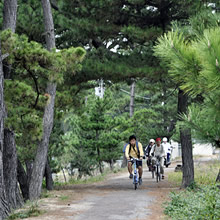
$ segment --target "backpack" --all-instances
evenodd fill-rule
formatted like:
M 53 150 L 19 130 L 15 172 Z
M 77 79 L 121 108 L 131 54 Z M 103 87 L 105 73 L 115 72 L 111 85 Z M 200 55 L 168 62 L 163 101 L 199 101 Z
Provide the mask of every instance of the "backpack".
M 138 141 L 136 141 L 136 145 L 138 152 L 138 158 L 140 154 L 140 153 L 138 145 Z M 126 149 L 126 148 L 129 144 L 130 143 L 126 143 L 123 149 L 123 153 L 125 153 Z M 129 153 L 130 155 L 131 146 L 130 144 Z

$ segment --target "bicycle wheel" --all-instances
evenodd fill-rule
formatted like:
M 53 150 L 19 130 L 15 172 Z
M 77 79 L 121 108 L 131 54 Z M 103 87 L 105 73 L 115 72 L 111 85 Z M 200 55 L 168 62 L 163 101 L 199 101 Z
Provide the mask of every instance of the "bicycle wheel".
M 152 177 L 154 180 L 154 172 L 155 174 L 154 168 L 152 168 Z
M 156 181 L 159 182 L 159 177 L 160 173 L 159 172 L 159 168 L 157 164 L 156 171 Z
M 137 183 L 135 183 L 134 185 L 135 191 L 137 188 Z

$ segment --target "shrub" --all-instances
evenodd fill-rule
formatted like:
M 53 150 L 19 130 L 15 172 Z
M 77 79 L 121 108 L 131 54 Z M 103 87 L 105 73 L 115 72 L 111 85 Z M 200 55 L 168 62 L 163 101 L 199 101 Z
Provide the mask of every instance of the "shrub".
M 220 219 L 220 192 L 219 188 L 215 185 L 209 185 L 207 186 L 203 186 L 191 189 L 189 188 L 186 190 L 179 193 L 175 193 L 173 192 L 170 194 L 171 200 L 168 204 L 164 211 L 166 215 L 170 216 L 173 220 L 178 219 L 176 220 L 183 219 L 191 219 L 195 220 L 210 219 L 215 220 Z

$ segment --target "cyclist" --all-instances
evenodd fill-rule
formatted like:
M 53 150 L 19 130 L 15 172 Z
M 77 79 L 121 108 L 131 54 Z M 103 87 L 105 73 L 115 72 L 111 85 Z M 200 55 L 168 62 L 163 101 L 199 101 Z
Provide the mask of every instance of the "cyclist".
M 163 145 L 161 145 L 161 138 L 157 138 L 156 141 L 156 145 L 153 146 L 151 151 L 151 155 L 153 156 L 152 160 L 152 164 L 155 165 L 156 163 L 156 157 L 159 157 L 160 161 L 160 171 L 162 175 L 162 179 L 164 179 L 164 168 L 163 170 L 164 159 L 165 153 Z
M 151 170 L 151 159 L 150 152 L 152 148 L 155 144 L 155 140 L 154 139 L 150 139 L 148 146 L 145 148 L 145 155 L 147 159 L 147 165 L 149 169 L 150 172 Z
M 129 137 L 129 143 L 126 147 L 125 151 L 125 155 L 128 161 L 128 166 L 129 178 L 133 179 L 132 168 L 132 164 L 133 164 L 130 159 L 133 158 L 137 158 L 141 160 L 141 161 L 136 161 L 137 169 L 138 167 L 139 179 L 139 183 L 141 186 L 142 182 L 142 172 L 143 174 L 142 165 L 142 160 L 144 155 L 142 144 L 139 142 L 137 142 L 136 137 L 137 136 L 133 135 Z
M 170 156 L 171 158 L 172 146 L 171 147 L 170 143 L 166 142 L 168 141 L 166 137 L 163 138 L 163 143 L 162 144 L 164 148 L 165 153 L 166 163 L 168 166 L 170 163 L 170 158 L 171 160 Z

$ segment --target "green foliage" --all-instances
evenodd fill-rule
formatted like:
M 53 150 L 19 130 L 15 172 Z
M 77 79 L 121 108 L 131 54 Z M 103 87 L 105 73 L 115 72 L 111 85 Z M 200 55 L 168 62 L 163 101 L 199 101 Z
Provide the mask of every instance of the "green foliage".
M 23 219 L 31 217 L 36 217 L 42 214 L 43 214 L 43 210 L 42 212 L 39 208 L 39 206 L 36 202 L 34 203 L 33 203 L 28 206 L 24 209 L 20 211 L 13 213 L 8 217 L 8 220 Z
M 199 166 L 195 166 L 194 172 L 195 182 L 198 185 L 211 185 L 215 184 L 216 178 L 217 174 L 218 175 L 219 166 L 219 162 L 218 160 L 214 160 L 212 161 L 204 163 L 206 164 L 200 163 Z M 182 172 L 173 172 L 168 174 L 168 181 L 178 187 L 179 186 L 181 186 L 182 180 Z
M 205 19 L 201 20 L 200 30 L 195 29 L 195 18 L 190 19 L 192 25 L 190 30 L 193 30 L 190 37 L 190 31 L 186 34 L 185 29 L 182 30 L 177 28 L 175 31 L 171 31 L 158 39 L 158 43 L 155 47 L 155 55 L 161 58 L 162 62 L 168 67 L 170 75 L 175 82 L 179 84 L 181 89 L 190 94 L 192 97 L 201 99 L 203 103 L 201 105 L 201 101 L 189 109 L 189 113 L 183 117 L 186 125 L 193 128 L 195 132 L 195 137 L 200 140 L 215 144 L 216 146 L 220 146 L 219 141 L 219 108 L 219 101 L 220 77 L 219 72 L 220 42 L 218 37 L 220 33 L 219 20 L 219 14 L 208 13 Z M 201 16 L 195 16 L 202 18 L 205 16 L 202 12 Z M 208 28 L 202 31 L 201 33 L 201 28 Z
M 81 178 L 84 175 L 92 175 L 98 164 L 101 168 L 101 162 L 105 161 L 110 163 L 121 157 L 121 145 L 120 132 L 118 127 L 121 120 L 119 117 L 111 117 L 111 110 L 113 106 L 111 94 L 109 94 L 107 90 L 103 99 L 92 96 L 89 97 L 87 105 L 81 106 L 83 110 L 80 116 L 73 112 L 66 112 L 63 116 L 63 122 L 57 126 L 57 133 L 52 134 L 52 140 L 51 151 L 54 158 L 53 161 L 56 161 L 57 166 L 58 169 L 63 168 L 69 169 L 71 171 L 77 168 L 79 174 L 77 178 Z M 61 128 L 62 132 L 58 132 Z M 57 138 L 57 134 L 60 136 Z
M 188 219 L 192 218 L 196 220 L 201 219 L 216 219 L 216 220 L 220 218 L 220 192 L 218 187 L 214 185 L 209 185 L 211 186 L 203 186 L 198 189 L 194 190 L 189 189 L 185 191 L 178 193 L 172 193 L 170 197 L 171 197 L 171 200 L 165 209 L 165 214 L 169 215 L 172 219 Z
M 188 127 L 194 129 L 192 130 L 197 131 L 193 133 L 193 135 L 196 139 L 206 143 L 211 143 L 215 146 L 220 147 L 220 140 L 219 142 L 220 136 L 219 137 L 220 132 L 220 128 L 219 124 L 220 118 L 220 113 L 216 114 L 216 112 L 215 107 L 214 109 L 212 105 L 203 104 L 197 105 L 193 104 L 195 105 L 190 106 L 187 115 L 183 115 L 182 117 L 184 121 L 184 125 Z
M 55 81 L 60 84 L 64 82 L 68 76 L 73 76 L 76 72 L 81 70 L 81 63 L 85 56 L 85 50 L 79 47 L 66 49 L 58 51 L 54 50 L 50 52 L 42 47 L 40 44 L 29 40 L 26 36 L 14 34 L 11 31 L 8 30 L 1 32 L 2 47 L 3 53 L 9 53 L 9 56 L 6 61 L 12 68 L 10 80 L 5 80 L 5 86 L 4 90 L 5 96 L 5 101 L 7 112 L 7 117 L 5 123 L 6 126 L 14 130 L 16 135 L 16 143 L 18 147 L 18 154 L 21 161 L 29 160 L 33 160 L 35 155 L 35 150 L 37 145 L 41 139 L 42 133 L 42 120 L 44 108 L 50 98 L 49 94 L 46 93 L 46 83 L 49 81 Z

